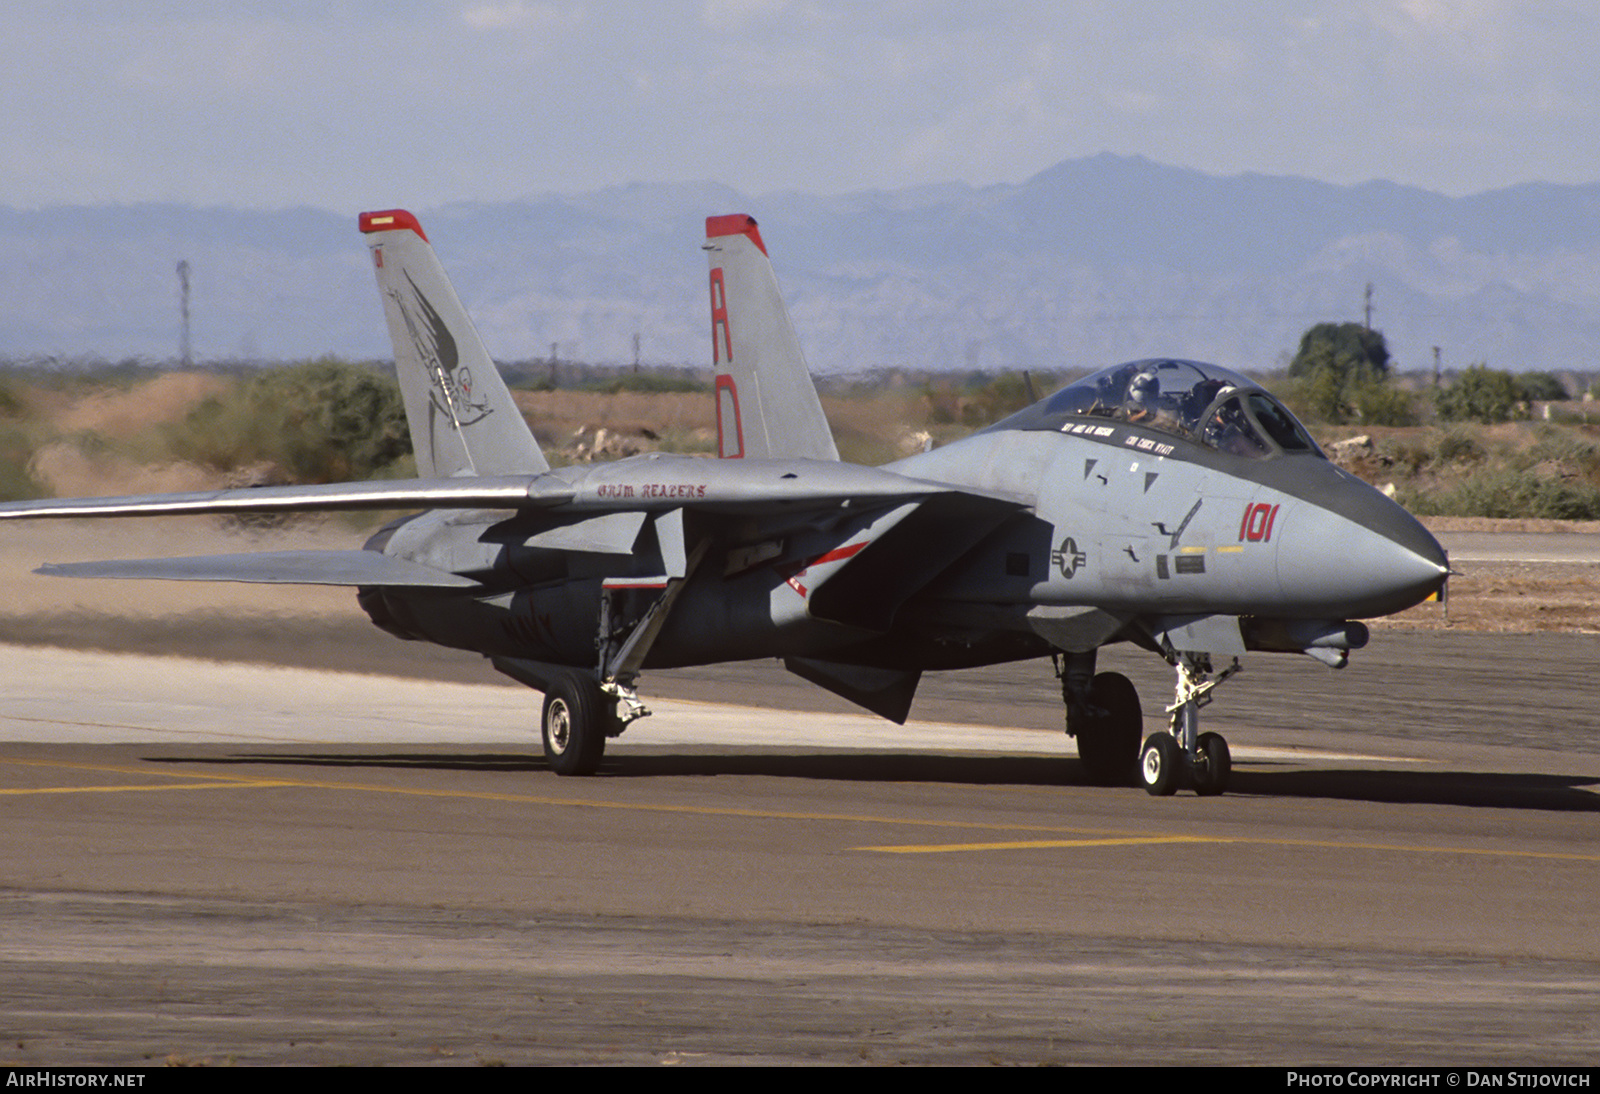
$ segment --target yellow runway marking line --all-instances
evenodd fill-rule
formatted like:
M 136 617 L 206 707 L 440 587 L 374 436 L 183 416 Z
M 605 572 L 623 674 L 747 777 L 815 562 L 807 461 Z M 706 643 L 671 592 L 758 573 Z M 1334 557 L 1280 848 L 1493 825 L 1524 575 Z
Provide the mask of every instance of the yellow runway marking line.
M 606 810 L 778 820 L 803 820 L 975 830 L 1017 831 L 1119 838 L 1126 838 L 1126 831 L 959 820 L 916 819 L 876 815 L 767 810 L 752 808 L 638 803 L 491 791 L 437 790 L 325 780 L 274 779 L 269 781 L 250 776 L 231 776 L 211 772 L 151 771 L 146 767 L 0 758 L 1 763 L 163 777 L 209 780 L 224 786 L 267 786 L 364 792 L 428 798 L 445 798 Z
M 264 783 L 268 781 L 255 776 L 234 776 L 213 772 L 193 772 L 173 769 L 165 770 L 147 764 L 137 765 L 95 764 L 58 760 L 33 760 L 16 757 L 0 757 L 0 764 L 9 764 L 19 766 L 44 767 L 105 773 L 132 774 L 157 778 L 175 778 L 211 780 L 223 785 L 236 785 L 240 783 Z M 293 781 L 274 780 L 269 780 L 275 784 L 295 785 Z
M 14 795 L 86 793 L 185 791 L 211 789 L 230 789 L 259 788 L 289 785 L 278 781 L 231 782 L 186 783 L 169 785 L 127 785 L 20 788 L 0 788 L 0 796 Z
M 1001 842 L 923 845 L 867 846 L 851 848 L 856 851 L 902 854 L 916 854 L 979 851 L 1075 848 L 1150 845 L 1184 843 L 1221 843 L 1234 841 L 1225 837 L 1155 836 L 1066 840 L 1040 840 Z
M 227 733 L 212 728 L 188 730 L 165 726 L 159 728 L 141 724 L 110 722 L 90 722 L 7 714 L 0 717 L 0 727 L 10 722 L 25 725 L 43 725 L 96 730 L 117 730 L 156 733 L 175 738 L 196 738 L 201 744 L 221 739 L 241 744 L 279 744 L 288 745 L 318 743 L 311 739 L 279 735 Z M 181 743 L 176 740 L 166 743 Z
M 222 788 L 285 788 L 335 790 L 429 798 L 476 800 L 585 809 L 772 820 L 796 820 L 900 826 L 914 828 L 1047 833 L 1074 839 L 1015 841 L 1024 846 L 1041 846 L 1050 841 L 1067 847 L 1122 844 L 1129 845 L 1182 842 L 1367 851 L 1386 853 L 1479 856 L 1600 863 L 1600 853 L 1592 854 L 1505 849 L 1396 844 L 1250 836 L 1178 836 L 1056 825 L 1040 825 L 960 819 L 944 820 L 861 814 L 766 810 L 756 808 L 654 804 L 485 791 L 437 790 L 334 781 L 252 777 L 177 771 L 152 772 L 145 767 L 28 760 L 0 757 L 0 763 L 203 780 Z M 928 845 L 932 846 L 984 848 L 1000 844 Z
M 1246 837 L 1230 841 L 1239 844 L 1255 844 L 1304 848 L 1371 851 L 1376 852 L 1438 855 L 1443 854 L 1589 862 L 1600 863 L 1600 854 L 1586 854 L 1571 852 L 1550 852 L 1510 849 L 1455 847 L 1447 846 L 1347 842 L 1303 839 L 1273 839 L 1262 837 Z
M 96 763 L 69 763 L 59 760 L 24 760 L 14 757 L 4 757 L 3 763 L 30 768 L 66 768 L 72 771 L 93 771 L 97 773 L 136 774 L 154 779 L 197 779 L 201 782 L 179 782 L 175 784 L 151 784 L 147 785 L 125 784 L 112 787 L 0 787 L 0 795 L 25 795 L 29 793 L 105 793 L 148 792 L 152 790 L 234 790 L 295 785 L 280 779 L 242 779 L 210 773 L 201 774 L 194 771 L 152 771 L 148 768 L 134 768 Z
M 295 785 L 281 780 L 268 780 L 257 778 L 238 778 L 210 773 L 197 773 L 177 771 L 153 771 L 146 767 L 80 764 L 60 761 L 38 761 L 7 757 L 0 762 L 21 766 L 61 768 L 106 773 L 130 774 L 161 779 L 187 779 L 204 781 L 169 784 L 130 784 L 86 786 L 0 788 L 0 796 L 11 796 L 37 794 L 140 792 L 183 790 L 261 788 Z

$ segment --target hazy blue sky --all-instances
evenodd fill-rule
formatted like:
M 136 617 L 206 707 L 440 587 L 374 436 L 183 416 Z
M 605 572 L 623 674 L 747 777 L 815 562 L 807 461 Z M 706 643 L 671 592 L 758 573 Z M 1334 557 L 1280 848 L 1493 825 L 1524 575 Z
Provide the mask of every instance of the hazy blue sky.
M 1546 0 L 1103 0 L 1006 3 L 792 0 L 672 0 L 626 3 L 513 0 L 282 0 L 252 3 L 44 2 L 11 5 L 0 19 L 0 205 L 166 200 L 269 208 L 305 204 L 336 210 L 498 199 L 643 181 L 717 180 L 753 194 L 790 189 L 827 193 L 948 181 L 1013 183 L 1063 159 L 1112 151 L 1217 173 L 1298 174 L 1344 184 L 1383 177 L 1456 195 L 1534 179 L 1579 183 L 1600 180 L 1600 21 L 1595 4 Z

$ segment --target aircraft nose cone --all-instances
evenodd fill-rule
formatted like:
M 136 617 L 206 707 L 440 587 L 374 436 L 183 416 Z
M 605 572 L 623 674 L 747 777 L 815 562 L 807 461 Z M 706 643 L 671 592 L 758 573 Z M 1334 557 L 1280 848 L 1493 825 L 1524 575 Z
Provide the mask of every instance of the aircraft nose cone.
M 1421 602 L 1441 589 L 1448 573 L 1447 555 L 1432 534 L 1400 506 L 1364 484 L 1350 483 L 1368 496 L 1341 498 L 1337 509 L 1302 501 L 1295 506 L 1284 525 L 1278 552 L 1279 580 L 1286 594 L 1296 602 L 1338 617 L 1370 617 L 1392 614 Z

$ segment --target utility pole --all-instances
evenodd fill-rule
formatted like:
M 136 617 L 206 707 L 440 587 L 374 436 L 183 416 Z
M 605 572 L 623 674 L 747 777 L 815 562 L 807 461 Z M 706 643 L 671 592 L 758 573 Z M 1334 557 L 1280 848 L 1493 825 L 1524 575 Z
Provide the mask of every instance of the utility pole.
M 180 289 L 180 310 L 181 318 L 179 359 L 180 367 L 187 369 L 192 366 L 190 319 L 190 263 L 184 258 L 178 262 L 176 268 Z
M 1436 388 L 1440 386 L 1442 370 L 1441 365 L 1441 347 L 1436 345 L 1432 347 L 1434 360 L 1433 379 L 1433 386 Z
M 1369 332 L 1372 328 L 1372 319 L 1374 287 L 1372 283 L 1368 282 L 1365 288 L 1365 311 L 1364 326 Z

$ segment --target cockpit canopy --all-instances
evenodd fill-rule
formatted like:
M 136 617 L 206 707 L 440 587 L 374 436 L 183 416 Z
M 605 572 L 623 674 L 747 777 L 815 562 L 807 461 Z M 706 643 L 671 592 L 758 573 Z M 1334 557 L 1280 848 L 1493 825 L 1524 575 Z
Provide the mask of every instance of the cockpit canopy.
M 1182 360 L 1150 359 L 1114 366 L 1075 382 L 993 428 L 1060 428 L 1072 419 L 1101 419 L 1166 432 L 1226 453 L 1260 459 L 1281 453 L 1320 452 L 1305 430 L 1286 408 L 1254 382 L 1218 366 Z

